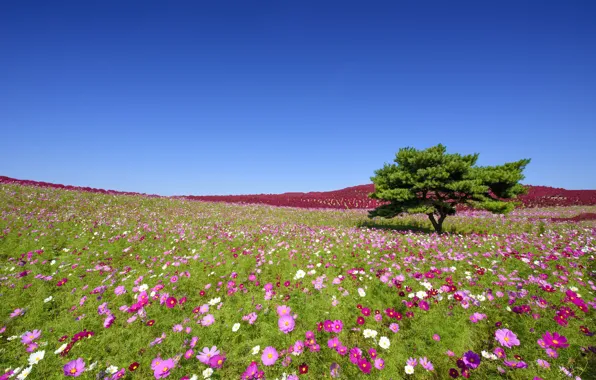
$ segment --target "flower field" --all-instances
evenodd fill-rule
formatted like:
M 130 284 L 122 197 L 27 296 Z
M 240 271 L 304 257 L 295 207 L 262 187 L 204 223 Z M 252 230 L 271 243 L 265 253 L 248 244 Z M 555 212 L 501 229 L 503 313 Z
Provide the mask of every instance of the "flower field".
M 523 208 L 505 217 L 468 210 L 446 220 L 443 236 L 423 231 L 430 228 L 425 215 L 370 222 L 364 209 L 287 208 L 119 194 L 6 183 L 0 185 L 0 379 L 62 379 L 72 377 L 84 379 L 330 379 L 442 379 L 459 378 L 492 379 L 596 379 L 596 228 L 592 221 L 573 217 L 596 213 L 596 206 L 576 205 L 569 207 Z

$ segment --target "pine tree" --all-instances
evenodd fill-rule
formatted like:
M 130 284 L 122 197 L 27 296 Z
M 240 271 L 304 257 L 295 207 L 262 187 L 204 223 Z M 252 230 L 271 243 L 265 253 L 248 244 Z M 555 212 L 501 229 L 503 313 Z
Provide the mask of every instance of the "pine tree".
M 467 205 L 474 208 L 483 209 L 496 213 L 507 213 L 514 209 L 515 203 L 503 201 L 512 199 L 526 192 L 525 187 L 518 182 L 524 179 L 522 172 L 531 159 L 525 159 L 497 166 L 489 166 L 481 167 L 475 166 L 479 154 L 465 155 L 446 153 L 446 147 L 441 144 L 421 151 L 410 147 L 401 148 L 396 155 L 395 164 L 385 164 L 383 168 L 375 171 L 375 175 L 371 179 L 375 186 L 375 191 L 369 195 L 371 198 L 390 202 L 369 212 L 369 218 L 378 217 L 391 218 L 403 213 L 423 213 L 427 215 L 436 231 L 441 234 L 444 220 L 449 215 L 455 215 L 457 205 Z

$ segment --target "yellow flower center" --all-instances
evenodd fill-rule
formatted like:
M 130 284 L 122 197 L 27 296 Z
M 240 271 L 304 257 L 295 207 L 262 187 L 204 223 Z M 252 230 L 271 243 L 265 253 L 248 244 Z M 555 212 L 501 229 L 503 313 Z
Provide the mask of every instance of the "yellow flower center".
M 270 360 L 272 358 L 272 354 L 268 354 L 267 356 Z
M 72 368 L 70 371 L 70 373 L 74 374 L 74 372 L 75 374 L 77 370 L 76 369 L 76 368 Z
M 553 343 L 556 344 L 558 344 L 558 340 L 554 339 L 553 338 Z
M 509 337 L 505 337 L 504 339 L 507 343 L 509 341 Z
M 163 370 L 164 373 L 168 371 L 170 369 L 168 367 L 164 367 Z

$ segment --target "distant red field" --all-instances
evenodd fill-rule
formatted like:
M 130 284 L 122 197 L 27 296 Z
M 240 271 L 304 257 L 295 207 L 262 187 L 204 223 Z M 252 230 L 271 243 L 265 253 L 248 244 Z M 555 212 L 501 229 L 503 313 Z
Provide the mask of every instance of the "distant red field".
M 380 203 L 375 200 L 368 198 L 368 194 L 374 191 L 374 184 L 368 184 L 344 188 L 340 190 L 321 192 L 296 192 L 277 194 L 231 195 L 220 196 L 214 195 L 192 195 L 176 197 L 192 200 L 235 203 L 264 204 L 289 207 L 310 208 L 357 209 L 371 209 L 377 207 Z M 541 186 L 528 186 L 528 194 L 521 196 L 520 200 L 525 207 L 542 207 L 588 205 L 596 205 L 596 190 L 570 190 Z M 21 180 L 8 177 L 0 176 L 0 183 L 10 183 L 31 186 L 59 188 L 70 190 L 109 194 L 140 195 L 153 197 L 158 196 L 132 192 L 124 192 L 86 187 L 81 187 L 26 180 Z

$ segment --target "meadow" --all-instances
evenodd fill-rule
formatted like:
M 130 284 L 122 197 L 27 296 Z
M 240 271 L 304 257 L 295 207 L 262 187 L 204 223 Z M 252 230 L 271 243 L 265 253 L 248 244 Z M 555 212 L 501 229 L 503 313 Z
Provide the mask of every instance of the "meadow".
M 596 262 L 596 227 L 593 221 L 567 220 L 575 216 L 596 213 L 596 206 L 522 208 L 506 216 L 468 210 L 446 220 L 444 234 L 434 234 L 425 215 L 405 216 L 386 221 L 368 219 L 366 209 L 331 209 L 291 208 L 83 191 L 0 183 L 0 378 L 61 379 L 74 376 L 83 379 L 261 379 L 446 379 L 459 377 L 481 379 L 596 379 Z

